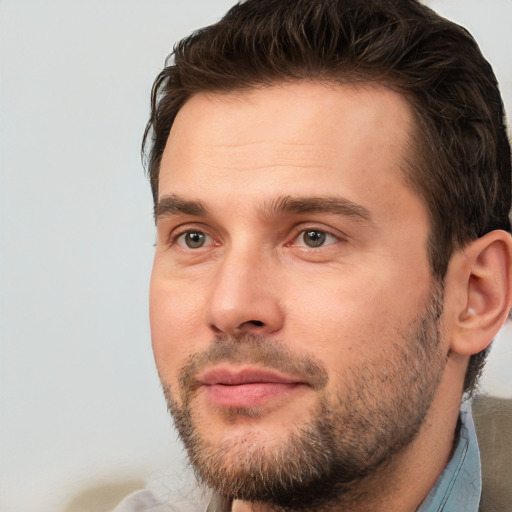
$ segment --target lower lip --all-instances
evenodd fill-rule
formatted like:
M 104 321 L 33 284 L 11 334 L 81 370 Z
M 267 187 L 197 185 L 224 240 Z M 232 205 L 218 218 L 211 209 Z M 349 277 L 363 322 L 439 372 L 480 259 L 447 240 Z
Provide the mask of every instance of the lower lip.
M 251 383 L 236 385 L 223 385 L 219 384 L 206 386 L 206 389 L 210 402 L 215 405 L 220 407 L 247 408 L 261 406 L 272 400 L 284 397 L 302 385 L 295 383 L 273 383 Z

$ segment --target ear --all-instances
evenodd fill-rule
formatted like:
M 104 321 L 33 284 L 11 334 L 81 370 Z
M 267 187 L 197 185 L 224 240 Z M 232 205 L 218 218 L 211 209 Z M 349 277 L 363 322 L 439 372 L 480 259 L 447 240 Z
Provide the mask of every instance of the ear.
M 454 254 L 450 262 L 445 281 L 445 313 L 449 314 L 444 319 L 450 322 L 450 348 L 453 352 L 468 356 L 482 351 L 490 344 L 508 316 L 512 303 L 512 239 L 509 233 L 499 230 L 495 230 L 472 242 L 462 250 Z

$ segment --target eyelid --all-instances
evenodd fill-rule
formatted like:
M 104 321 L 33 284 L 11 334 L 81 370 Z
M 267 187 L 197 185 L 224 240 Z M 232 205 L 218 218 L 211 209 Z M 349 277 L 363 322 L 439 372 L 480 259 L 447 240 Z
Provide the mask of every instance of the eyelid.
M 216 238 L 206 226 L 200 224 L 192 223 L 185 223 L 187 224 L 182 224 L 173 228 L 167 237 L 167 242 L 170 247 L 177 244 L 179 238 L 189 233 L 197 232 L 202 233 L 207 237 L 211 239 L 215 243 L 211 244 L 208 244 L 202 247 L 209 247 L 212 245 L 216 245 Z M 185 247 L 187 246 L 180 245 L 181 248 L 195 250 L 193 249 Z
M 183 233 L 175 238 L 175 242 L 174 243 L 184 250 L 197 250 L 209 247 L 215 244 L 213 238 L 208 234 L 201 231 L 195 230 L 188 230 Z M 203 244 L 197 247 L 191 247 L 187 245 L 186 240 L 187 235 L 192 234 L 191 233 L 200 234 L 204 235 L 205 239 Z
M 301 222 L 301 223 L 293 227 L 291 234 L 287 237 L 288 241 L 284 245 L 290 247 L 297 247 L 309 250 L 317 250 L 327 246 L 334 245 L 335 242 L 331 242 L 317 248 L 311 247 L 304 245 L 298 245 L 294 243 L 299 235 L 308 231 L 319 231 L 335 238 L 339 242 L 347 241 L 350 237 L 344 233 L 336 229 L 312 222 L 308 223 Z M 162 232 L 162 239 L 170 246 L 175 245 L 180 237 L 190 232 L 201 232 L 211 239 L 213 243 L 209 243 L 202 247 L 209 247 L 220 244 L 217 236 L 213 233 L 211 228 L 200 223 L 185 223 L 172 227 L 167 235 Z M 179 246 L 185 249 L 196 250 L 183 246 Z
M 306 224 L 301 224 L 294 227 L 291 235 L 290 240 L 286 245 L 290 247 L 297 247 L 304 248 L 308 250 L 317 250 L 327 246 L 333 245 L 334 243 L 346 241 L 349 237 L 343 233 L 337 230 L 316 224 L 304 225 Z M 332 242 L 316 248 L 314 247 L 309 247 L 305 245 L 298 245 L 294 243 L 300 235 L 309 231 L 318 231 L 326 234 L 335 238 L 337 242 Z

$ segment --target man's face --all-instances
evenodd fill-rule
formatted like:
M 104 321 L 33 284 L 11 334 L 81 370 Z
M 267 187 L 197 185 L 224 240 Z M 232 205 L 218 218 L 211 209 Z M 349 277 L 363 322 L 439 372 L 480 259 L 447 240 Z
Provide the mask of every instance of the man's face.
M 437 329 L 442 297 L 431 277 L 426 248 L 429 225 L 425 206 L 406 183 L 403 173 L 413 115 L 402 96 L 383 88 L 324 85 L 304 82 L 228 94 L 199 94 L 190 99 L 177 115 L 162 158 L 157 213 L 157 245 L 150 291 L 152 339 L 157 367 L 176 423 L 200 477 L 220 492 L 251 500 L 272 498 L 284 505 L 305 488 L 304 499 L 320 486 L 324 496 L 369 475 L 412 441 L 429 410 L 444 364 Z M 329 485 L 335 473 L 338 484 Z

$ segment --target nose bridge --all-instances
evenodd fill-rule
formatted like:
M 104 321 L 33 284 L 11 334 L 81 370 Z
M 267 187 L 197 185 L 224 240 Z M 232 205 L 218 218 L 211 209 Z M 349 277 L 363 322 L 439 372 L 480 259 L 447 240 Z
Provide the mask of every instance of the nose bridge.
M 245 331 L 257 331 L 263 335 L 280 329 L 283 323 L 283 316 L 279 303 L 278 282 L 277 278 L 278 270 L 278 264 L 271 256 L 255 244 L 248 241 L 240 243 L 233 243 L 226 251 L 222 261 L 219 265 L 214 282 L 209 304 L 209 322 L 214 331 L 231 335 Z

